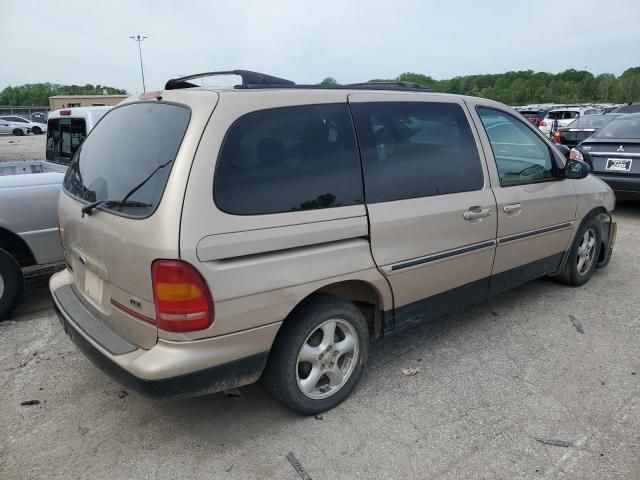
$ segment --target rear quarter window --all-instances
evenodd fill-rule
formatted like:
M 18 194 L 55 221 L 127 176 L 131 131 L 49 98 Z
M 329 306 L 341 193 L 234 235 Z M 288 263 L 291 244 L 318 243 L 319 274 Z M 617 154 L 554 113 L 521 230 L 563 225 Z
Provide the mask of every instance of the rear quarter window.
M 247 215 L 278 213 L 353 205 L 363 203 L 361 168 L 352 121 L 346 104 L 322 104 L 269 109 L 253 112 L 240 117 L 229 129 L 220 151 L 214 179 L 214 197 L 216 205 L 223 211 L 230 214 Z

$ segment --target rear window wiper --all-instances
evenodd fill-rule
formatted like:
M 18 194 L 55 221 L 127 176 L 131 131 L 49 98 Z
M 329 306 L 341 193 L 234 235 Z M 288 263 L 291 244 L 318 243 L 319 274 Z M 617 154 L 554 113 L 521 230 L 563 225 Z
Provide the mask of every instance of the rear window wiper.
M 106 199 L 104 200 L 99 200 L 85 205 L 81 210 L 83 218 L 85 214 L 91 215 L 91 212 L 97 207 L 101 205 L 108 207 L 140 207 L 138 208 L 149 207 L 153 205 L 147 203 L 135 201 L 125 200 L 110 200 Z

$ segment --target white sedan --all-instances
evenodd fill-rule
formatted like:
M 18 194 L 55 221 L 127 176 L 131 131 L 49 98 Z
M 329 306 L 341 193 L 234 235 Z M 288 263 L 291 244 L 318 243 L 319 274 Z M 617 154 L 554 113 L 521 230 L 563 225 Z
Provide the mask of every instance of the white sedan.
M 0 133 L 11 133 L 15 135 L 25 134 L 29 133 L 38 134 L 46 133 L 47 129 L 47 125 L 44 123 L 34 122 L 23 117 L 12 115 L 6 115 L 4 116 L 0 116 Z M 23 133 L 18 133 L 20 131 Z

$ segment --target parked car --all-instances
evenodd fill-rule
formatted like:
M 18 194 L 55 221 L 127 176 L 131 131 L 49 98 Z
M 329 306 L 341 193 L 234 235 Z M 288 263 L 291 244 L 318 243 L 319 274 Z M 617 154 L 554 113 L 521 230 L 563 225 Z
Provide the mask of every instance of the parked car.
M 554 134 L 553 138 L 556 143 L 566 145 L 569 147 L 574 147 L 581 142 L 590 136 L 600 128 L 610 121 L 621 115 L 612 113 L 611 114 L 591 115 L 579 117 L 566 126 L 558 128 Z
M 63 255 L 58 235 L 57 220 L 57 203 L 66 167 L 42 161 L 23 162 L 0 163 L 0 321 L 5 320 L 20 301 L 24 286 L 23 268 L 63 261 Z
M 542 109 L 522 109 L 517 111 L 530 121 L 533 125 L 538 126 L 545 117 L 547 112 Z
M 612 110 L 612 113 L 618 113 L 622 114 L 633 113 L 639 113 L 640 111 L 640 102 L 635 102 L 637 103 L 630 103 L 622 105 Z
M 182 397 L 206 394 L 251 383 L 262 377 L 269 391 L 289 409 L 312 415 L 337 405 L 353 390 L 367 363 L 369 341 L 454 310 L 537 277 L 549 274 L 570 285 L 583 285 L 611 256 L 615 227 L 610 216 L 615 200 L 610 188 L 589 174 L 588 164 L 576 160 L 566 161 L 543 134 L 509 107 L 491 100 L 434 93 L 406 84 L 375 84 L 331 87 L 303 86 L 263 74 L 236 70 L 244 81 L 234 89 L 196 87 L 191 81 L 202 74 L 169 81 L 164 90 L 130 98 L 107 113 L 78 150 L 68 170 L 59 203 L 61 234 L 68 267 L 49 280 L 53 301 L 65 331 L 86 355 L 125 385 L 157 397 Z
M 48 126 L 46 146 L 46 159 L 50 161 L 57 162 L 68 163 L 72 156 L 91 130 L 111 107 L 109 106 L 96 106 L 94 107 L 79 107 L 63 109 L 51 112 L 48 117 Z
M 550 110 L 545 117 L 539 124 L 539 128 L 544 134 L 548 136 L 558 128 L 567 126 L 570 123 L 575 119 L 584 115 L 589 115 L 600 114 L 599 110 L 592 107 L 564 107 Z
M 47 161 L 15 162 L 0 162 L 0 321 L 7 318 L 20 301 L 24 285 L 24 268 L 63 262 L 64 258 L 58 232 L 58 220 L 57 205 L 62 181 L 72 154 L 98 120 L 110 107 L 88 107 L 79 113 L 69 111 L 69 114 L 52 111 L 47 141 Z
M 31 134 L 31 128 L 30 126 L 20 122 L 16 122 L 12 120 L 7 120 L 0 117 L 0 134 L 10 134 L 16 136 L 21 136 Z
M 12 122 L 28 129 L 34 134 L 41 134 L 46 132 L 47 128 L 46 124 L 41 123 L 32 121 L 20 116 L 12 115 L 7 115 L 5 116 L 0 116 L 0 122 L 5 121 Z M 15 132 L 11 132 L 15 134 Z
M 571 158 L 586 161 L 593 168 L 593 173 L 610 185 L 619 199 L 640 200 L 640 113 L 620 115 L 607 124 L 571 151 Z

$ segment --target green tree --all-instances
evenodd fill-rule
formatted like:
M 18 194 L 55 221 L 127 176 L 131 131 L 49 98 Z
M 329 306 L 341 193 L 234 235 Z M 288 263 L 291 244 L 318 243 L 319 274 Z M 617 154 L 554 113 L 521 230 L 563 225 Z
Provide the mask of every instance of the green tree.
M 5 88 L 0 94 L 0 105 L 7 106 L 45 106 L 49 104 L 49 97 L 57 95 L 99 95 L 105 93 L 112 95 L 123 95 L 127 94 L 126 90 L 100 85 L 87 84 L 83 86 L 73 85 L 65 85 L 46 83 L 38 83 L 34 84 L 27 84 L 14 87 L 10 86 Z
M 338 83 L 336 79 L 332 77 L 326 77 L 319 83 L 322 85 L 327 85 L 329 86 L 338 85 Z
M 437 80 L 426 74 L 407 72 L 401 74 L 395 79 L 426 84 L 435 91 L 477 96 L 489 98 L 513 105 L 532 103 L 581 103 L 604 102 L 619 103 L 640 101 L 640 66 L 627 69 L 619 78 L 612 74 L 603 74 L 596 76 L 587 71 L 571 69 L 555 74 L 544 72 L 535 72 L 531 70 L 506 72 L 501 74 L 495 74 L 460 76 L 449 79 Z

